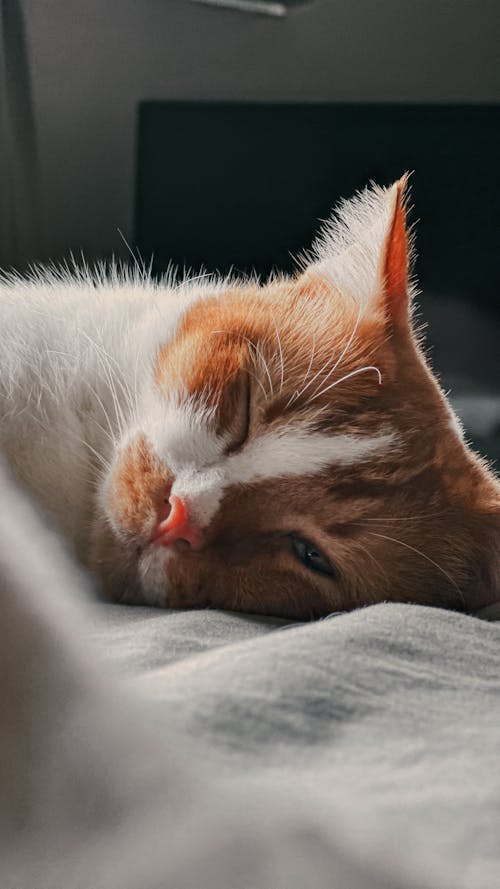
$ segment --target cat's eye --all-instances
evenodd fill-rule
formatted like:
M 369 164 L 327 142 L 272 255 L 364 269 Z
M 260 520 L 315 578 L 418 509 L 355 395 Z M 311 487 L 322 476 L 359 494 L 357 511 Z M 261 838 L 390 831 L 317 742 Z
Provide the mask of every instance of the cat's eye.
M 333 577 L 337 577 L 337 572 L 329 560 L 315 545 L 308 541 L 295 535 L 291 535 L 292 549 L 297 559 L 306 567 L 310 570 L 328 576 Z
M 250 388 L 249 375 L 243 372 L 225 395 L 229 402 L 228 408 L 231 415 L 231 421 L 227 433 L 231 440 L 230 444 L 226 447 L 226 453 L 229 454 L 239 450 L 247 441 L 250 423 Z

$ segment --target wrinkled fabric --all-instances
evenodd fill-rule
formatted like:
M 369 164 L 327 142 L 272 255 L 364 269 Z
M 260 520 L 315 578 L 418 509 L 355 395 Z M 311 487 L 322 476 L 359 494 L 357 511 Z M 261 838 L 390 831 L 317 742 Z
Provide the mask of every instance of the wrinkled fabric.
M 98 604 L 52 533 L 2 474 L 0 482 L 0 886 L 25 889 L 310 889 L 499 889 L 500 870 L 500 626 L 468 616 L 413 605 L 381 604 L 313 623 L 289 625 L 282 621 L 214 611 L 172 612 Z

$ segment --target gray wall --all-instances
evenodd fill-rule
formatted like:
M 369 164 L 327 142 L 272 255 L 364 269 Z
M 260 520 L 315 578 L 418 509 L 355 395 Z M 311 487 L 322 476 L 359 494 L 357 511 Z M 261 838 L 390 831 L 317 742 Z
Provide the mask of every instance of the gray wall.
M 95 255 L 124 250 L 117 228 L 132 238 L 136 106 L 141 99 L 247 99 L 369 101 L 497 102 L 500 95 L 500 5 L 497 0 L 319 0 L 281 20 L 207 8 L 176 0 L 23 0 L 34 91 L 43 219 L 43 242 L 37 254 L 56 257 L 81 248 Z

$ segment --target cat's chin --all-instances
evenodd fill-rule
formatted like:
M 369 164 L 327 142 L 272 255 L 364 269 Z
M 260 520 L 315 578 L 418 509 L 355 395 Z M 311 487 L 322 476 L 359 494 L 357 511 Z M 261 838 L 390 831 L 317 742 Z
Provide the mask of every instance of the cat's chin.
M 136 570 L 137 584 L 137 594 L 141 602 L 158 607 L 165 607 L 169 604 L 168 563 L 173 557 L 173 553 L 160 546 L 149 544 L 138 557 Z
M 89 568 L 96 577 L 103 597 L 109 601 L 135 605 L 148 605 L 163 607 L 167 606 L 167 579 L 166 566 L 170 555 L 166 549 L 155 546 L 139 546 L 120 540 L 113 532 L 104 518 L 95 519 L 92 529 L 89 559 Z

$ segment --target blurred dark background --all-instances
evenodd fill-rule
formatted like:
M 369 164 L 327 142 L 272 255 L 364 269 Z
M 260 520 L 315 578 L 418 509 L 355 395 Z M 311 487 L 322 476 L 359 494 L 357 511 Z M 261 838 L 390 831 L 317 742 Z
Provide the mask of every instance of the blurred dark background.
M 370 181 L 388 184 L 412 169 L 412 198 L 418 219 L 418 275 L 422 288 L 461 297 L 500 314 L 500 249 L 499 237 L 500 179 L 497 174 L 500 152 L 500 105 L 348 104 L 160 103 L 142 103 L 138 123 L 136 214 L 136 242 L 146 258 L 154 255 L 154 270 L 165 271 L 170 262 L 196 269 L 255 271 L 266 277 L 274 267 L 293 272 L 293 256 L 310 244 L 322 220 L 329 215 L 333 200 L 351 195 Z
M 31 261 L 57 260 L 82 250 L 89 261 L 114 254 L 131 261 L 128 244 L 148 261 L 154 251 L 154 270 L 161 273 L 170 260 L 193 267 L 269 271 L 270 267 L 291 268 L 291 254 L 307 246 L 332 205 L 372 179 L 384 184 L 412 169 L 414 220 L 418 220 L 417 270 L 422 288 L 422 317 L 428 320 L 433 359 L 480 447 L 491 456 L 500 455 L 499 317 L 500 187 L 495 167 L 500 156 L 500 4 L 495 0 L 382 0 L 375 2 L 312 0 L 290 6 L 289 14 L 276 16 L 253 14 L 181 0 L 0 0 L 0 266 L 23 268 Z

